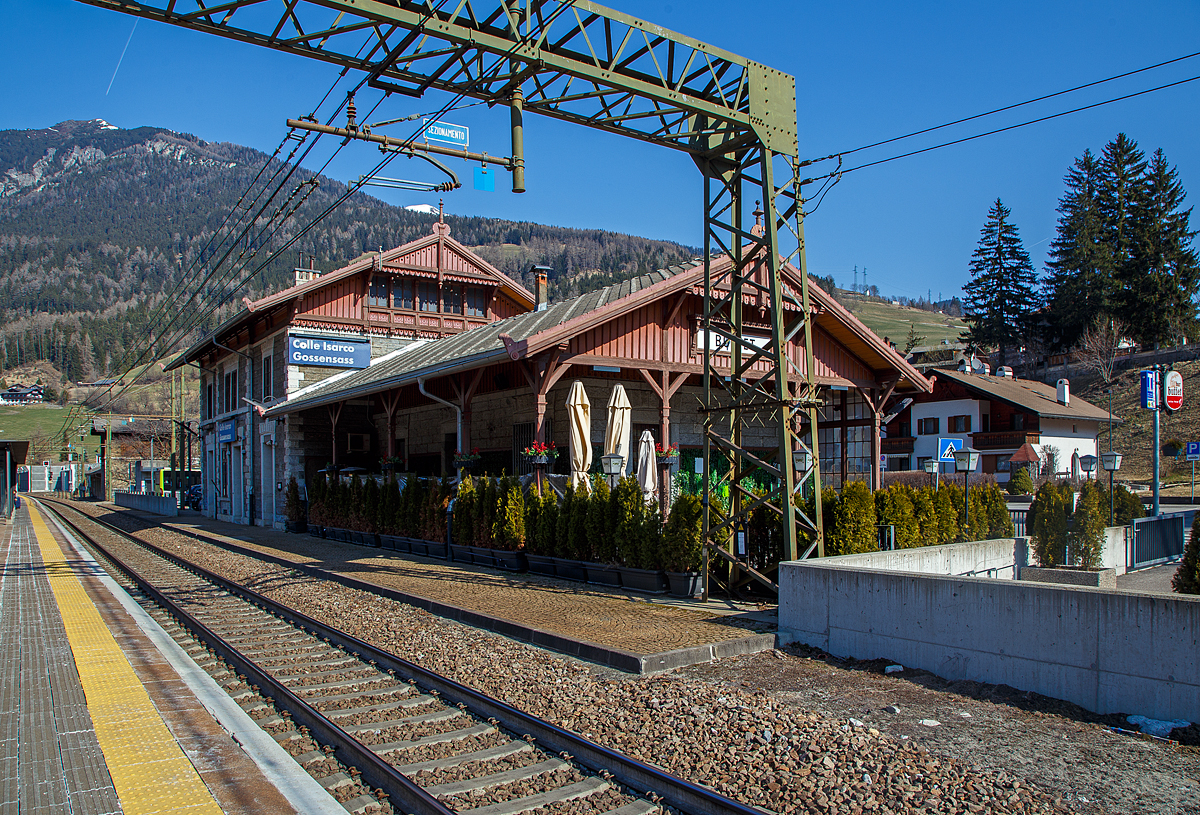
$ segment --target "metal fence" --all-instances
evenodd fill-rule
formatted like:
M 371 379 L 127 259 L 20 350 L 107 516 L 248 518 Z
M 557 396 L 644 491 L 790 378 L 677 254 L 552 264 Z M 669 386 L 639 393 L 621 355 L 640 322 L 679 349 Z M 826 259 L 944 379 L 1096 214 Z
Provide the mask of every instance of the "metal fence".
M 1186 530 L 1190 527 L 1195 511 L 1189 511 L 1133 520 L 1134 532 L 1132 550 L 1128 553 L 1127 568 L 1131 570 L 1164 563 L 1181 556 L 1184 548 Z
M 1027 537 L 1026 524 L 1028 509 L 1009 509 L 1010 516 L 1014 527 L 1014 537 Z

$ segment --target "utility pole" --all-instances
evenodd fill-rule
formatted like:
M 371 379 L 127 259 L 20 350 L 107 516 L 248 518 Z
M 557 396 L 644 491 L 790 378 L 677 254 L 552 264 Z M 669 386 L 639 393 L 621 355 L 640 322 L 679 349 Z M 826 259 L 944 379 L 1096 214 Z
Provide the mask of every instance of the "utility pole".
M 109 413 L 106 423 L 106 438 L 103 458 L 105 493 L 106 501 L 112 502 L 113 498 L 113 492 L 111 480 L 111 467 L 110 463 L 112 452 L 112 435 L 111 431 L 112 425 L 112 414 Z

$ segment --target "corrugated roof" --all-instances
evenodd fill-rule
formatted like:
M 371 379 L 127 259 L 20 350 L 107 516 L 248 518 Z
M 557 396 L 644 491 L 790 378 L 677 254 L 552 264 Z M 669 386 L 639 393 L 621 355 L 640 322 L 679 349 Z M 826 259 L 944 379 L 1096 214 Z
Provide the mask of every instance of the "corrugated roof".
M 1109 418 L 1108 412 L 1075 395 L 1071 395 L 1067 406 L 1058 402 L 1056 387 L 1035 380 L 1019 379 L 973 374 L 943 369 L 930 372 L 937 377 L 954 381 L 991 399 L 997 399 L 1048 418 L 1101 420 L 1107 422 Z M 1121 419 L 1113 417 L 1114 423 L 1119 423 Z

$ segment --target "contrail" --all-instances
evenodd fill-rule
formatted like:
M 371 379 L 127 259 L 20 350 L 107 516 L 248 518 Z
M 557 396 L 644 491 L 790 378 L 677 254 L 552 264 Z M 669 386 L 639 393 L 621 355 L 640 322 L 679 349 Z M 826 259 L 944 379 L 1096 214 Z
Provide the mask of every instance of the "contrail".
M 107 89 L 106 90 L 106 96 L 108 95 L 127 50 L 131 41 L 139 19 L 135 19 L 133 27 L 121 54 Z

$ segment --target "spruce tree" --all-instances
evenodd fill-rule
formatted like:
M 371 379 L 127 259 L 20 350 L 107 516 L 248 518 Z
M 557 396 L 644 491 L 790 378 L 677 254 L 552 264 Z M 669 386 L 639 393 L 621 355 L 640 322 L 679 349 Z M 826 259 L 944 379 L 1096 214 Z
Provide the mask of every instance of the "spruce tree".
M 1039 305 L 1037 290 L 1038 278 L 1019 236 L 1017 228 L 1010 220 L 1011 212 L 998 197 L 989 211 L 987 220 L 969 266 L 972 279 L 965 287 L 964 318 L 969 327 L 962 335 L 963 340 L 975 346 L 997 346 L 999 353 L 999 365 L 1005 365 L 1007 348 L 1020 344 L 1021 324 Z
M 1051 327 L 1047 340 L 1056 347 L 1064 349 L 1074 347 L 1085 330 L 1102 314 L 1112 315 L 1116 296 L 1112 273 L 1112 254 L 1103 240 L 1101 215 L 1098 202 L 1098 190 L 1100 183 L 1100 162 L 1090 150 L 1086 150 L 1063 179 L 1067 189 L 1059 203 L 1058 233 L 1051 246 L 1048 274 L 1043 280 Z

